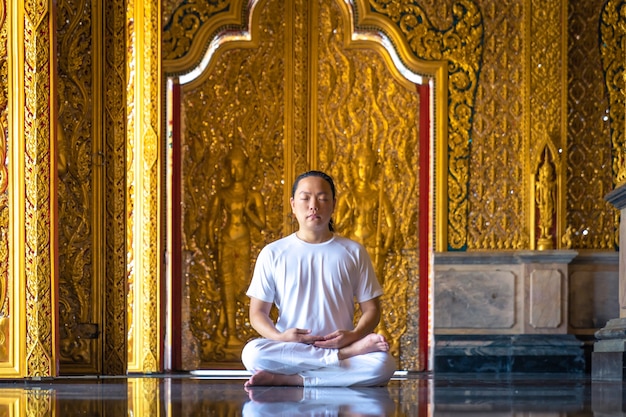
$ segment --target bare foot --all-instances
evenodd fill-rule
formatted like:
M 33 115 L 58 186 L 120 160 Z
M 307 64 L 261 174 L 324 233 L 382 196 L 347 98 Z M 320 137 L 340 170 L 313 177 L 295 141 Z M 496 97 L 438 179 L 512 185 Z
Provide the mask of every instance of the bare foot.
M 383 335 L 372 333 L 363 338 L 339 350 L 339 354 L 338 355 L 340 360 L 346 359 L 355 356 L 375 352 L 385 352 L 389 351 L 389 345 Z
M 248 381 L 247 380 L 243 387 L 260 386 L 303 386 L 303 378 L 296 374 L 292 375 L 276 374 L 265 370 L 261 370 L 252 375 Z

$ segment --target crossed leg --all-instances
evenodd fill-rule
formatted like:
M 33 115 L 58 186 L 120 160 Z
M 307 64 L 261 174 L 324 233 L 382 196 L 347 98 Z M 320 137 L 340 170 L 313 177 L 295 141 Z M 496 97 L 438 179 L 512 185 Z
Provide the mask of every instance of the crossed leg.
M 374 352 L 389 352 L 389 345 L 385 338 L 381 334 L 372 333 L 346 347 L 339 349 L 338 354 L 338 360 L 344 360 L 356 356 L 362 355 Z M 276 373 L 266 370 L 260 370 L 253 374 L 250 378 L 244 385 L 245 387 L 260 386 L 302 386 L 304 381 L 302 377 L 297 374 L 282 374 Z

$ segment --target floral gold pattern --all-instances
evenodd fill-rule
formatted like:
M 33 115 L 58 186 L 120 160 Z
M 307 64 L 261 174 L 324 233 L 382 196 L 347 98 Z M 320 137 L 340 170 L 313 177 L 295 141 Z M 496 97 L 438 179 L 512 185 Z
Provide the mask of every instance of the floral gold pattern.
M 434 27 L 428 17 L 428 13 L 413 0 L 391 1 L 369 0 L 371 10 L 388 17 L 400 30 L 413 53 L 419 59 L 430 61 L 444 60 L 448 62 L 449 86 L 448 189 L 448 229 L 447 238 L 449 250 L 461 250 L 467 248 L 468 234 L 468 194 L 470 145 L 472 141 L 470 135 L 475 104 L 479 73 L 482 64 L 483 50 L 484 25 L 481 10 L 473 0 L 457 0 L 451 10 L 453 17 L 451 27 L 441 30 Z M 364 16 L 369 12 L 363 11 Z
M 157 372 L 160 366 L 160 311 L 159 307 L 160 273 L 160 218 L 159 214 L 160 164 L 160 147 L 159 143 L 161 90 L 159 53 L 160 37 L 160 10 L 157 2 L 145 2 L 127 1 L 127 21 L 134 23 L 127 27 L 127 61 L 130 66 L 127 71 L 127 114 L 126 177 L 127 255 L 126 263 L 128 282 L 127 304 L 128 308 L 127 322 L 128 340 L 128 372 Z
M 103 370 L 105 374 L 121 375 L 126 373 L 127 365 L 127 297 L 126 264 L 127 260 L 126 245 L 126 208 L 125 204 L 126 186 L 126 96 L 125 92 L 126 78 L 126 9 L 125 0 L 107 0 L 108 6 L 105 10 L 105 49 L 110 52 L 105 55 L 104 85 L 107 93 L 104 99 L 104 111 L 106 171 L 105 183 L 107 208 L 105 216 L 106 230 L 106 273 L 105 281 L 104 352 Z
M 53 199 L 51 195 L 51 169 L 54 149 L 50 144 L 52 99 L 51 95 L 52 75 L 50 69 L 51 40 L 50 35 L 51 20 L 50 5 L 47 1 L 25 1 L 24 6 L 24 40 L 25 50 L 24 81 L 25 100 L 24 129 L 25 153 L 24 157 L 25 205 L 25 223 L 26 329 L 26 374 L 33 376 L 53 376 L 57 374 L 54 344 L 54 332 L 56 297 L 53 270 L 53 249 L 51 245 L 53 231 L 52 212 Z

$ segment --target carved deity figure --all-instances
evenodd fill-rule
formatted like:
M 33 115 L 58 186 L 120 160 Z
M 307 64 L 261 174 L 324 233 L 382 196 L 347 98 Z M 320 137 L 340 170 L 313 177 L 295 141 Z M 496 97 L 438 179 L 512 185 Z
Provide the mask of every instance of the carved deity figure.
M 375 175 L 377 168 L 378 156 L 370 147 L 362 145 L 357 148 L 355 159 L 351 174 L 353 187 L 339 199 L 336 214 L 336 219 L 338 230 L 348 237 L 361 243 L 365 247 L 372 258 L 379 281 L 384 284 L 384 270 L 385 258 L 391 247 L 394 238 L 395 222 L 391 204 L 384 189 L 382 178 L 378 180 L 379 184 L 377 186 Z
M 265 209 L 262 196 L 259 192 L 249 189 L 245 179 L 247 157 L 240 149 L 235 148 L 229 154 L 226 160 L 226 165 L 229 177 L 222 189 L 218 191 L 213 202 L 210 219 L 209 236 L 210 242 L 218 247 L 217 263 L 221 286 L 222 301 L 224 306 L 218 328 L 219 334 L 227 334 L 226 347 L 232 347 L 240 345 L 242 341 L 238 338 L 236 322 L 238 294 L 245 288 L 249 280 L 251 271 L 250 265 L 251 239 L 250 235 L 251 227 L 263 229 L 266 223 Z
M 540 232 L 538 249 L 550 249 L 553 247 L 551 230 L 553 225 L 553 216 L 555 208 L 555 177 L 554 168 L 547 156 L 539 169 L 536 185 L 536 194 L 535 199 L 539 214 L 539 220 L 538 224 Z

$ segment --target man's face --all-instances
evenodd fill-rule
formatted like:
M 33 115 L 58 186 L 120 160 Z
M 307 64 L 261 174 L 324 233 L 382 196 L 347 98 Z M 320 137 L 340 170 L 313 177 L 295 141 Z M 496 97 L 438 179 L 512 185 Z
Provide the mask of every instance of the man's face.
M 300 228 L 312 231 L 318 230 L 323 231 L 328 231 L 328 226 L 335 207 L 335 203 L 330 185 L 327 181 L 319 177 L 311 176 L 300 179 L 295 193 L 291 200 L 292 211 L 297 218 Z

